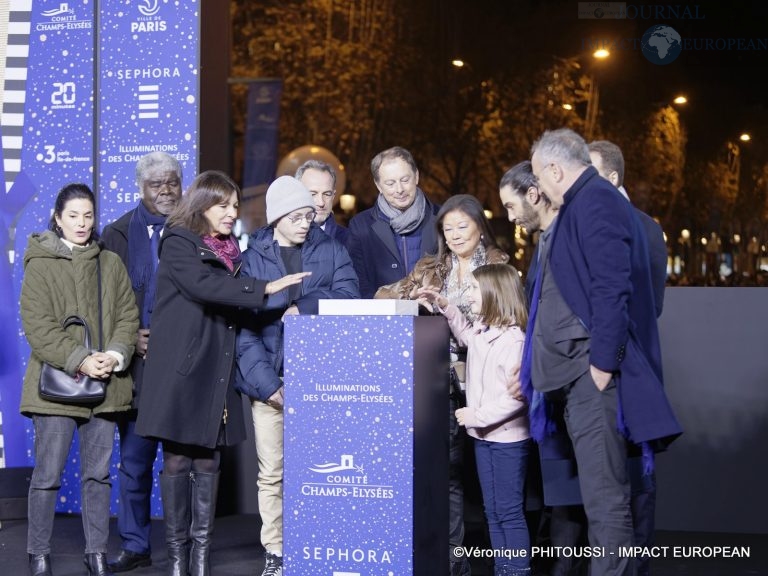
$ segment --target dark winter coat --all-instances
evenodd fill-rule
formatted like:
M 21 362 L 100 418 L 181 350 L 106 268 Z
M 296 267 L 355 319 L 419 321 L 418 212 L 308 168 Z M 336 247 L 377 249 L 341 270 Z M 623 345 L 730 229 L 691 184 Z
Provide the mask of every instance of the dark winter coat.
M 349 232 L 347 228 L 337 223 L 332 213 L 327 219 L 324 225 L 323 231 L 329 236 L 344 246 L 347 247 Z
M 349 224 L 348 248 L 360 282 L 360 291 L 363 298 L 373 298 L 376 291 L 382 286 L 396 282 L 406 276 L 408 271 L 396 242 L 392 228 L 376 205 L 354 216 Z M 421 234 L 421 242 L 420 257 L 437 253 L 437 240 L 436 217 L 440 206 L 427 201 L 425 216 L 418 229 Z
M 116 253 L 127 268 L 129 264 L 128 245 L 128 240 L 130 221 L 137 209 L 133 209 L 125 214 L 116 221 L 105 227 L 101 236 L 101 242 L 106 250 Z M 142 356 L 134 355 L 130 362 L 130 370 L 133 381 L 133 407 L 137 406 L 143 379 L 143 372 L 145 360 Z M 138 310 L 142 310 L 144 305 L 146 286 L 142 285 L 133 289 Z
M 631 206 L 608 182 L 601 178 L 593 167 L 588 167 L 566 193 L 554 229 L 549 259 L 553 277 L 566 303 L 590 333 L 590 363 L 602 370 L 615 373 L 625 423 L 631 440 L 636 443 L 653 442 L 655 447 L 663 447 L 682 433 L 663 389 L 660 348 L 653 288 L 645 233 Z
M 127 268 L 129 259 L 128 250 L 128 238 L 131 219 L 136 211 L 136 208 L 125 214 L 117 220 L 104 228 L 101 237 L 101 243 L 105 249 L 117 254 Z M 144 285 L 134 291 L 138 309 L 142 310 L 144 299 Z
M 311 271 L 312 275 L 304 279 L 301 286 L 301 295 L 293 302 L 288 301 L 288 290 L 268 296 L 264 309 L 257 314 L 248 315 L 238 338 L 238 354 L 236 387 L 253 399 L 266 400 L 282 386 L 280 376 L 283 359 L 283 314 L 289 306 L 296 305 L 301 314 L 317 314 L 319 299 L 355 299 L 360 297 L 357 277 L 347 250 L 339 243 L 328 236 L 314 224 L 301 248 L 302 271 Z M 269 226 L 260 229 L 251 236 L 248 249 L 243 254 L 243 275 L 270 280 L 278 279 L 286 274 L 279 247 L 273 236 L 273 228 Z
M 141 435 L 184 444 L 213 448 L 220 444 L 231 445 L 246 439 L 242 399 L 232 385 L 236 339 L 236 321 L 245 308 L 255 310 L 263 305 L 266 282 L 252 278 L 238 277 L 238 269 L 231 273 L 222 261 L 206 246 L 201 237 L 184 228 L 166 228 L 161 241 L 156 295 L 141 398 L 139 402 L 136 432 Z
M 39 414 L 86 418 L 94 414 L 125 411 L 130 408 L 132 389 L 131 378 L 127 371 L 113 373 L 106 388 L 106 396 L 103 402 L 93 407 L 63 404 L 44 400 L 39 396 L 38 390 L 42 361 L 73 375 L 91 351 L 83 346 L 83 329 L 76 325 L 63 330 L 62 323 L 69 315 L 77 315 L 83 318 L 90 328 L 92 348 L 98 348 L 99 330 L 97 259 L 101 262 L 102 287 L 101 291 L 102 313 L 103 350 L 119 352 L 128 364 L 133 353 L 139 321 L 130 281 L 126 269 L 115 254 L 103 250 L 94 242 L 85 247 L 68 248 L 54 232 L 48 231 L 41 234 L 31 234 L 24 256 L 24 275 L 20 302 L 22 322 L 31 352 L 25 375 L 21 403 L 21 412 L 26 415 Z

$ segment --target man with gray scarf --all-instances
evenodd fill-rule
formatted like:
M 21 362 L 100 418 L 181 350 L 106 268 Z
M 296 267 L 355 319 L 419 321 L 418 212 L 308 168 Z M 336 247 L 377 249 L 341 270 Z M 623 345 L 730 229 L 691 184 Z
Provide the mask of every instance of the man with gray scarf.
M 430 202 L 418 186 L 419 172 L 412 154 L 402 147 L 394 147 L 378 153 L 371 162 L 371 169 L 375 185 L 380 193 L 375 205 L 352 218 L 349 225 L 348 249 L 360 282 L 361 298 L 373 298 L 378 287 L 398 281 L 409 273 L 420 258 L 428 254 L 435 254 L 437 249 L 437 231 L 435 227 L 435 218 L 440 206 Z

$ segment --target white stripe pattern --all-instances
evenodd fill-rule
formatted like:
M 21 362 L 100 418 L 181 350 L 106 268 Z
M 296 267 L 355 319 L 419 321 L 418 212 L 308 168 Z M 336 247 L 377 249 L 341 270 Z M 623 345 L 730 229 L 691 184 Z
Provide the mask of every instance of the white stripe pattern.
M 25 102 L 25 92 L 27 75 L 31 18 L 32 0 L 10 0 L 10 9 L 8 15 L 8 43 L 6 47 L 6 62 L 4 62 L 3 108 L 0 114 L 0 121 L 3 127 L 3 153 L 5 181 L 5 192 L 9 191 L 21 169 L 22 129 L 25 115 L 17 113 L 14 109 L 18 109 L 18 104 Z M 8 58 L 14 58 L 14 66 L 5 66 Z M 19 89 L 19 82 L 24 82 L 23 88 Z M 0 467 L 4 462 L 0 461 Z

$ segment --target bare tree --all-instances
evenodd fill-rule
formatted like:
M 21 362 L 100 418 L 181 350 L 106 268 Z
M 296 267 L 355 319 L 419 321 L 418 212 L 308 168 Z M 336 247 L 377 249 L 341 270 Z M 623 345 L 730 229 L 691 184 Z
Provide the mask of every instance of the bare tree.
M 328 0 L 271 0 L 258 3 L 232 1 L 233 41 L 233 75 L 245 77 L 280 77 L 284 82 L 280 126 L 280 155 L 302 145 L 315 144 L 331 149 L 347 166 L 348 175 L 363 169 L 378 146 L 377 137 L 390 109 L 397 109 L 399 94 L 388 91 L 389 82 L 397 82 L 402 53 L 398 48 L 400 37 L 396 16 L 398 0 L 358 0 L 347 2 Z M 243 126 L 245 88 L 235 88 L 235 109 L 240 110 L 240 117 L 235 116 L 237 138 Z

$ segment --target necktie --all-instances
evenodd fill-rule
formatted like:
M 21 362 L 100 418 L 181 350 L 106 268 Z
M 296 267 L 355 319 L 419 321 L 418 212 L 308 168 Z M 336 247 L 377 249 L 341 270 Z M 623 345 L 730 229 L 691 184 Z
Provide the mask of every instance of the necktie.
M 155 293 L 157 268 L 159 263 L 159 245 L 163 224 L 160 223 L 152 225 L 152 233 L 150 239 L 150 249 L 152 266 L 151 273 L 148 278 L 148 282 L 145 290 L 143 304 L 141 314 L 141 323 L 142 327 L 148 327 L 153 308 Z
M 159 263 L 159 244 L 160 240 L 161 232 L 163 228 L 163 224 L 155 224 L 151 226 L 153 231 L 150 239 L 151 247 L 152 258 L 153 268 L 155 272 Z

